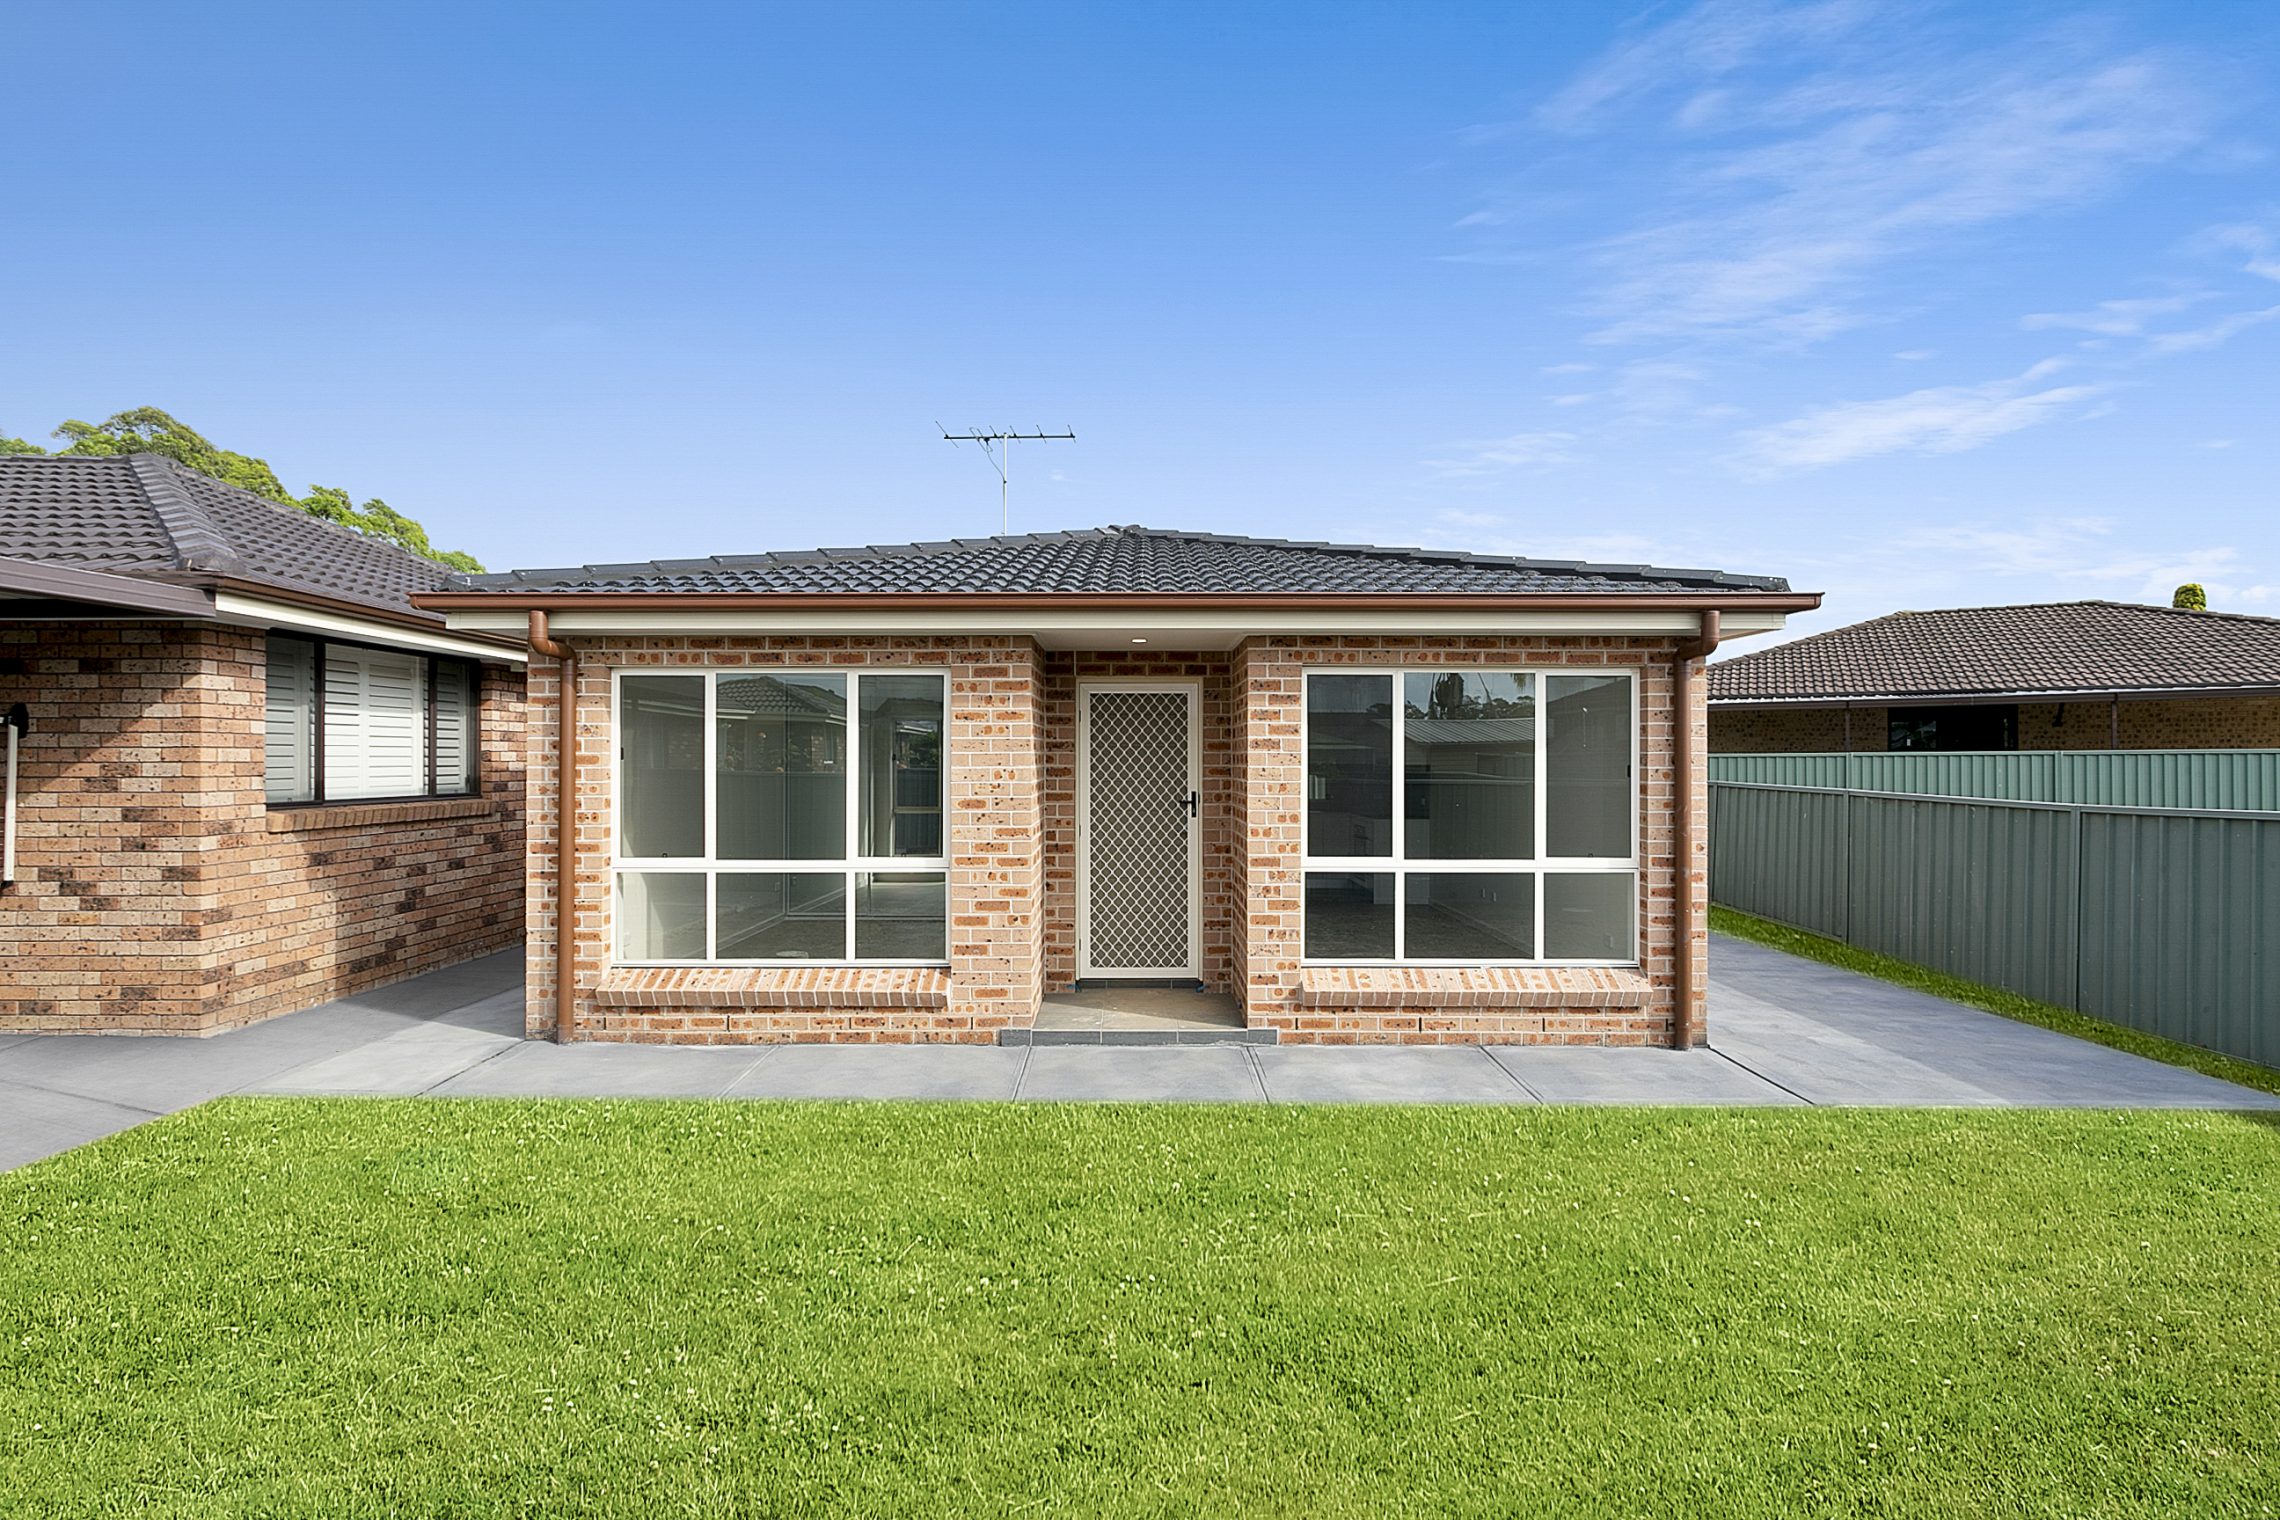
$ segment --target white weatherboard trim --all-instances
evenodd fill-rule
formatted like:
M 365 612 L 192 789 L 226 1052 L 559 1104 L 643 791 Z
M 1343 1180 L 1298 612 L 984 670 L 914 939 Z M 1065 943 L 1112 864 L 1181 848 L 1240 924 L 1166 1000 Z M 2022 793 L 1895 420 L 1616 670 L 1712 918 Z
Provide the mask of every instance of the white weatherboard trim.
M 1302 783 L 1300 821 L 1301 965 L 1308 966 L 1373 967 L 1638 967 L 1645 938 L 1643 865 L 1640 854 L 1644 792 L 1640 770 L 1643 724 L 1641 669 L 1631 665 L 1516 665 L 1374 665 L 1361 667 L 1309 664 L 1303 671 L 1298 716 Z M 1408 859 L 1403 801 L 1408 741 L 1403 712 L 1404 676 L 1418 673 L 1505 674 L 1528 676 L 1538 722 L 1532 757 L 1536 857 L 1528 859 Z M 1577 676 L 1621 676 L 1628 682 L 1630 710 L 1630 851 L 1626 857 L 1552 857 L 1541 853 L 1548 838 L 1549 707 L 1546 677 Z M 1389 854 L 1383 856 L 1314 857 L 1310 839 L 1311 795 L 1307 688 L 1318 675 L 1391 677 L 1393 696 Z M 1533 876 L 1534 958 L 1523 960 L 1406 958 L 1406 878 L 1411 874 L 1483 873 Z M 1315 872 L 1393 876 L 1395 953 L 1393 958 L 1312 957 L 1303 953 L 1305 877 Z M 1548 959 L 1541 954 L 1545 944 L 1546 880 L 1553 875 L 1629 873 L 1633 881 L 1633 956 L 1627 959 Z
M 1146 968 L 1101 968 L 1091 964 L 1090 885 L 1091 845 L 1089 811 L 1091 767 L 1090 696 L 1101 693 L 1177 690 L 1186 696 L 1188 791 L 1200 798 L 1202 783 L 1200 757 L 1201 682 L 1182 678 L 1081 679 L 1076 690 L 1077 718 L 1075 784 L 1076 834 L 1076 914 L 1079 976 L 1085 979 L 1149 979 L 1202 976 L 1202 828 L 1200 816 L 1190 816 L 1187 831 L 1188 865 L 1188 962 L 1185 966 Z
M 924 634 L 1025 633 L 1049 648 L 1120 648 L 1143 636 L 1155 647 L 1227 649 L 1254 634 L 1468 634 L 1674 637 L 1698 634 L 1702 615 L 1688 611 L 1609 608 L 1603 611 L 1479 611 L 1323 609 L 1300 612 L 1189 608 L 1056 611 L 1048 608 L 993 611 L 787 608 L 781 612 L 666 607 L 651 611 L 583 611 L 573 608 L 549 610 L 549 629 L 556 637 L 654 633 L 707 634 Z M 520 635 L 527 623 L 526 611 L 449 611 L 446 624 L 456 631 Z M 1728 611 L 1722 613 L 1723 636 L 1733 639 L 1785 627 L 1785 613 Z
M 527 660 L 527 650 L 405 628 L 395 624 L 316 610 L 288 603 L 223 592 L 215 593 L 214 612 L 218 619 L 228 622 L 303 630 L 368 643 L 519 665 Z M 505 631 L 517 632 L 521 625 L 514 625 Z

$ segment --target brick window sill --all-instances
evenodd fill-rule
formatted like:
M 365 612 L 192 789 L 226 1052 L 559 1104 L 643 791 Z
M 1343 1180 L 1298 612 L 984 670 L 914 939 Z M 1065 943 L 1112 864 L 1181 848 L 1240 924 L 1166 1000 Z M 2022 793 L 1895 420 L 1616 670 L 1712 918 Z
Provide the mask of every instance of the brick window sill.
M 484 796 L 383 802 L 268 806 L 265 825 L 269 833 L 298 833 L 357 828 L 374 828 L 490 816 L 495 810 L 494 802 Z
M 1627 1008 L 1647 1005 L 1653 993 L 1650 981 L 1639 971 L 1626 968 L 1503 967 L 1356 967 L 1320 966 L 1301 968 L 1297 1002 L 1304 1007 L 1348 1009 L 1389 1009 L 1436 1007 L 1469 1009 L 1590 1008 Z
M 837 1009 L 947 1009 L 951 974 L 946 968 L 840 967 L 794 967 L 611 968 L 591 994 L 596 1004 L 607 1007 L 660 1008 Z

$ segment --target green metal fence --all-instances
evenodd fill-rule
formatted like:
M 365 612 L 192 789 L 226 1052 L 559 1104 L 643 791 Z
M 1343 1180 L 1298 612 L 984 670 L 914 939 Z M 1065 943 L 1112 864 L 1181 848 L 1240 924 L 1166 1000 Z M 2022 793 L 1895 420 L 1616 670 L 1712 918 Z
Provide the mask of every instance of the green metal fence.
M 1711 888 L 1714 901 L 1898 958 L 2252 1061 L 2280 1067 L 2280 812 L 1925 795 L 1909 792 L 1719 779 L 1711 787 Z
M 1720 754 L 1709 757 L 1712 781 L 1879 792 L 2137 807 L 2280 811 L 2280 749 L 2211 749 L 2153 751 L 1911 752 Z

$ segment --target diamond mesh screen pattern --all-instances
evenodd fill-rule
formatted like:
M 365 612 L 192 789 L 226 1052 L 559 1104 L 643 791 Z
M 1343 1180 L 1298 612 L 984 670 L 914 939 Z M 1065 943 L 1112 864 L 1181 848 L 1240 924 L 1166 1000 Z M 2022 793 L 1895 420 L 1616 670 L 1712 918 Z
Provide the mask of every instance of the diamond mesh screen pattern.
M 1088 871 L 1089 963 L 1094 970 L 1173 970 L 1190 966 L 1189 925 L 1189 695 L 1182 690 L 1088 692 Z

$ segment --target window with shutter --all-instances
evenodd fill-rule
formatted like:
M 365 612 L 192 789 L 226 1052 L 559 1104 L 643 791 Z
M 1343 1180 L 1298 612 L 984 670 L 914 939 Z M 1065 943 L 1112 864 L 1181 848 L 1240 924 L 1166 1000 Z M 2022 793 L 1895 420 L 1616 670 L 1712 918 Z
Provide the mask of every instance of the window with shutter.
M 271 803 L 311 801 L 315 795 L 314 736 L 316 645 L 306 640 L 273 636 L 268 640 L 266 686 L 267 703 L 264 720 L 266 797 Z
M 407 652 L 279 634 L 268 639 L 267 706 L 264 721 L 266 794 L 273 805 L 472 794 L 479 788 L 479 677 L 473 664 Z

